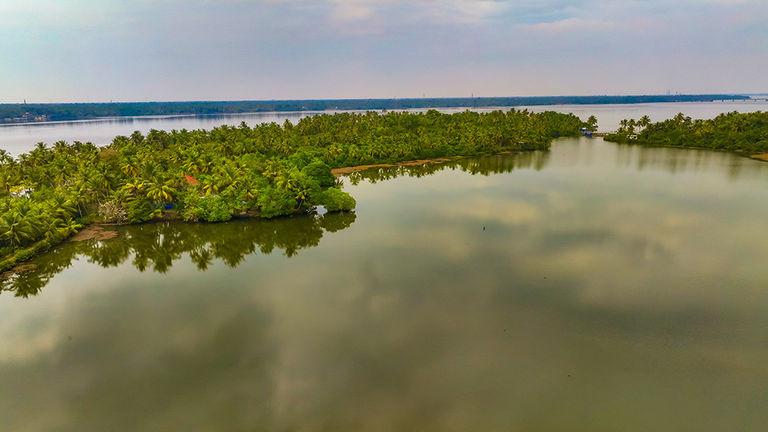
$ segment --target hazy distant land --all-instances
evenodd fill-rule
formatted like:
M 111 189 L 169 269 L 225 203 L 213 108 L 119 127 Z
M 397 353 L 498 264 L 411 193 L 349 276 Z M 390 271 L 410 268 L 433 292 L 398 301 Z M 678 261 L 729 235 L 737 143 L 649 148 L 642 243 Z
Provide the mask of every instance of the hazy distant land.
M 149 102 L 27 104 L 0 104 L 0 123 L 12 124 L 54 121 L 67 121 L 111 117 L 180 115 L 201 115 L 267 112 L 345 110 L 386 110 L 432 108 L 477 107 L 506 107 L 540 105 L 560 105 L 564 104 L 579 105 L 623 104 L 677 102 L 706 102 L 730 100 L 749 100 L 750 96 L 734 94 L 704 94 L 698 95 L 555 96 L 453 98 L 357 99 L 234 101 Z

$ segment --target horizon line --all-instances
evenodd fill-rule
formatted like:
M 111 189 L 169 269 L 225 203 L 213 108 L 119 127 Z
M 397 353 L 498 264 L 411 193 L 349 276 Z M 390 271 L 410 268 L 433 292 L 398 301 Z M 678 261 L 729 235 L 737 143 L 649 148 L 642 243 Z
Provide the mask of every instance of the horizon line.
M 582 98 L 605 97 L 686 97 L 695 96 L 699 97 L 710 96 L 753 96 L 768 95 L 768 92 L 722 92 L 720 93 L 674 93 L 670 94 L 660 93 L 629 94 L 553 95 L 505 96 L 463 96 L 415 97 L 369 97 L 335 98 L 279 99 L 213 99 L 161 100 L 91 101 L 45 102 L 28 101 L 18 102 L 0 102 L 0 106 L 19 105 L 70 105 L 97 104 L 101 105 L 116 104 L 193 103 L 232 103 L 255 102 L 303 102 L 336 101 L 385 101 L 400 100 L 407 101 L 430 100 L 477 100 L 500 99 L 525 99 L 548 98 Z

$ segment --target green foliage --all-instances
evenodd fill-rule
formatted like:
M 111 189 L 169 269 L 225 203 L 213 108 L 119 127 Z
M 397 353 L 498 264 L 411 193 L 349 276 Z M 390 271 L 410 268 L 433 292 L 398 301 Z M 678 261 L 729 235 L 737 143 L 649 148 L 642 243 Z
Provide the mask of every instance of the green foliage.
M 127 219 L 129 223 L 139 223 L 151 220 L 157 213 L 157 208 L 148 198 L 135 198 L 130 200 L 129 200 L 124 203 Z
M 335 178 L 331 172 L 330 168 L 326 163 L 319 159 L 315 159 L 305 166 L 302 171 L 306 175 L 314 179 L 318 183 L 320 187 L 330 187 L 335 185 Z
M 630 119 L 622 121 L 619 129 L 615 133 L 607 135 L 604 139 L 615 142 L 647 145 L 734 151 L 738 153 L 748 155 L 768 152 L 768 112 L 739 113 L 733 112 L 722 114 L 713 119 L 703 120 L 699 119 L 695 120 L 685 116 L 681 113 L 671 119 L 654 123 L 646 116 L 638 120 Z
M 585 126 L 588 130 L 593 132 L 597 131 L 598 126 L 598 122 L 597 118 L 593 115 L 590 115 L 585 125 Z
M 577 116 L 552 112 L 536 113 L 518 110 L 445 114 L 432 110 L 426 112 L 344 113 L 306 117 L 297 123 L 223 126 L 211 130 L 151 131 L 145 135 L 138 132 L 115 138 L 109 146 L 99 148 L 89 143 L 57 142 L 50 146 L 40 143 L 33 150 L 15 159 L 0 151 L 0 251 L 7 256 L 43 241 L 54 244 L 90 221 L 139 223 L 177 214 L 189 221 L 221 222 L 241 214 L 248 214 L 271 218 L 311 210 L 314 205 L 323 204 L 331 211 L 345 211 L 354 208 L 354 199 L 337 188 L 330 168 L 449 156 L 488 154 L 503 151 L 548 150 L 552 138 L 576 134 L 585 124 Z
M 260 216 L 266 218 L 289 215 L 296 212 L 296 200 L 290 192 L 281 188 L 268 187 L 261 192 L 258 199 L 258 203 L 260 210 Z
M 316 202 L 317 204 L 322 205 L 330 212 L 345 211 L 350 211 L 354 209 L 356 205 L 355 199 L 347 193 L 337 188 L 328 188 L 319 195 Z
M 231 220 L 236 210 L 226 198 L 220 195 L 197 196 L 193 195 L 185 203 L 185 207 L 182 214 L 184 219 L 188 221 L 223 222 Z

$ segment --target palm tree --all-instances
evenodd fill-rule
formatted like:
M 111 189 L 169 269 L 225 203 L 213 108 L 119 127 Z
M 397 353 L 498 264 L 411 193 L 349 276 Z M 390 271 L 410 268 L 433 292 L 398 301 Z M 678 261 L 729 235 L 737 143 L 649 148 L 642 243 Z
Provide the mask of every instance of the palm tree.
M 201 180 L 202 186 L 203 191 L 206 196 L 218 194 L 219 190 L 219 187 L 216 181 L 211 177 L 206 177 Z
M 143 193 L 144 190 L 147 184 L 143 181 L 139 180 L 134 182 L 128 182 L 123 185 L 121 189 L 125 192 L 130 196 L 133 196 L 137 194 Z
M 67 237 L 75 233 L 83 226 L 72 219 L 69 220 L 61 222 L 57 231 L 61 237 Z
M 34 228 L 28 219 L 24 218 L 23 215 L 17 212 L 13 212 L 4 216 L 0 225 L 0 237 L 9 243 L 11 247 L 15 248 L 34 238 Z
M 171 185 L 171 181 L 166 181 L 165 183 L 153 182 L 149 183 L 148 185 L 146 194 L 147 198 L 159 203 L 162 202 L 171 202 L 174 196 L 177 192 Z

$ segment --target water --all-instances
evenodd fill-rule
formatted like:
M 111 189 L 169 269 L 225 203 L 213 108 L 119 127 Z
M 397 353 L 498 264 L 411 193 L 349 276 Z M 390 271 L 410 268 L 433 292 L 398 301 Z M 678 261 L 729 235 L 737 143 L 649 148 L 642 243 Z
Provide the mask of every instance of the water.
M 283 112 L 228 115 L 113 118 L 106 119 L 71 122 L 60 122 L 20 125 L 0 125 L 0 147 L 15 156 L 30 150 L 39 142 L 50 144 L 60 140 L 90 142 L 99 145 L 109 144 L 115 136 L 122 135 L 126 136 L 137 130 L 145 134 L 150 130 L 210 129 L 224 124 L 231 125 L 238 125 L 242 122 L 252 125 L 268 122 L 276 122 L 281 123 L 287 120 L 295 122 L 308 115 L 315 115 L 317 112 Z M 682 112 L 694 118 L 712 118 L 719 114 L 732 111 L 749 112 L 762 110 L 768 112 L 768 100 L 750 100 L 748 101 L 692 103 L 664 103 L 609 105 L 564 105 L 523 107 L 537 112 L 549 110 L 573 113 L 586 120 L 592 114 L 598 118 L 600 131 L 611 131 L 616 129 L 623 118 L 638 118 L 648 114 L 653 121 L 664 120 Z M 485 111 L 510 108 L 482 108 L 475 111 Z M 445 112 L 456 112 L 464 109 L 441 109 Z
M 423 431 L 762 431 L 768 422 L 768 240 L 768 164 L 724 153 L 619 146 L 596 139 L 562 139 L 548 152 L 469 159 L 446 165 L 373 172 L 346 178 L 346 188 L 359 201 L 356 213 L 210 225 L 158 224 L 121 228 L 118 239 L 92 243 L 68 243 L 35 261 L 39 268 L 17 280 L 0 297 L 0 430 L 17 431 L 238 431 L 242 430 Z

